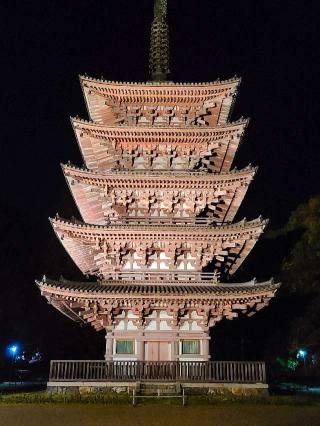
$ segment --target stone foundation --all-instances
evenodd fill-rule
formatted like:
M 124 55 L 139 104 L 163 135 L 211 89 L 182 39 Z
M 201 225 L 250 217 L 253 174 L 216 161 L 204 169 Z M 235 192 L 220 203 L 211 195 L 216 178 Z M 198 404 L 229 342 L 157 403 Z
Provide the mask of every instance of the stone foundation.
M 236 396 L 269 396 L 268 384 L 257 383 L 251 384 L 229 383 L 203 383 L 153 382 L 65 382 L 47 382 L 47 392 L 51 393 L 74 394 L 87 395 L 97 393 L 127 393 L 132 394 L 134 389 L 137 394 L 146 393 L 146 388 L 148 394 L 156 393 L 159 388 L 161 394 L 169 394 L 180 393 L 184 389 L 185 394 L 188 395 Z

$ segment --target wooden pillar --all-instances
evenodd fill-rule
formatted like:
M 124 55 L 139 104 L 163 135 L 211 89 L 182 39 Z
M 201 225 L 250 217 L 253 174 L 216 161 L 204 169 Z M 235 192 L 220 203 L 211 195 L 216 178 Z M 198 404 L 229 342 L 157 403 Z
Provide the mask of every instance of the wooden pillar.
M 208 361 L 210 360 L 210 356 L 209 347 L 210 338 L 209 336 L 206 338 L 202 339 L 202 353 L 203 361 Z
M 106 345 L 105 360 L 108 361 L 112 361 L 113 357 L 113 345 L 114 337 L 112 332 L 110 331 L 106 331 L 106 337 L 105 335 L 106 341 Z
M 137 349 L 136 347 L 137 353 L 137 357 L 138 361 L 144 361 L 145 359 L 145 343 L 143 335 L 139 335 L 141 336 L 138 336 L 136 341 Z
M 172 340 L 171 343 L 171 361 L 178 361 L 179 357 L 179 341 L 175 340 Z

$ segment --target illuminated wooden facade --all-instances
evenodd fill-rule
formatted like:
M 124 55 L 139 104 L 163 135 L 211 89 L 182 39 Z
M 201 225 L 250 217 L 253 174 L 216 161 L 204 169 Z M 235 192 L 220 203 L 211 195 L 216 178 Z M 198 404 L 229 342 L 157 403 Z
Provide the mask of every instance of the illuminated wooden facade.
M 164 82 L 167 71 L 164 63 L 156 64 L 156 54 L 152 60 L 151 74 L 160 80 L 144 83 L 122 83 L 98 80 L 84 76 L 80 78 L 90 120 L 72 119 L 72 123 L 85 165 L 82 169 L 71 165 L 62 165 L 63 171 L 84 222 L 64 220 L 58 217 L 50 220 L 54 231 L 64 247 L 83 274 L 98 277 L 96 282 L 73 283 L 65 280 L 55 281 L 45 278 L 37 283 L 42 293 L 54 307 L 76 322 L 90 324 L 97 330 L 106 332 L 106 360 L 209 360 L 209 329 L 224 317 L 231 320 L 241 314 L 252 315 L 268 304 L 279 286 L 273 282 L 228 284 L 219 282 L 234 274 L 254 246 L 268 222 L 261 219 L 232 223 L 237 211 L 256 172 L 250 165 L 242 170 L 230 169 L 249 120 L 230 122 L 230 113 L 240 82 L 239 78 L 198 84 Z M 203 273 L 204 267 L 213 272 Z

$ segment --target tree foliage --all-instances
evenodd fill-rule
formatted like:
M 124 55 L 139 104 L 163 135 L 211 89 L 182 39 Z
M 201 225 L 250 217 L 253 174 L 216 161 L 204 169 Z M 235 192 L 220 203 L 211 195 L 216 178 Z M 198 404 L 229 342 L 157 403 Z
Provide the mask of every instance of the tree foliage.
M 295 316 L 292 320 L 289 333 L 289 349 L 293 351 L 300 347 L 304 347 L 308 349 L 312 352 L 320 352 L 320 194 L 310 199 L 307 203 L 299 205 L 296 210 L 292 213 L 286 225 L 281 232 L 285 234 L 300 230 L 300 236 L 289 254 L 282 263 L 281 278 L 283 287 L 282 292 L 291 293 L 296 299 L 300 308 L 297 311 Z

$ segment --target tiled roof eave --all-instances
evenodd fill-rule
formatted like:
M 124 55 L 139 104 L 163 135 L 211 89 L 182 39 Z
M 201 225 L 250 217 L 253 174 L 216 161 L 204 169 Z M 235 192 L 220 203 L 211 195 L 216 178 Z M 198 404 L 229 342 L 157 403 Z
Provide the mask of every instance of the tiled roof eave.
M 140 282 L 130 284 L 126 283 L 119 284 L 111 281 L 107 284 L 98 282 L 94 283 L 88 282 L 81 283 L 77 282 L 45 280 L 47 281 L 37 281 L 38 286 L 42 292 L 50 293 L 56 295 L 87 299 L 104 298 L 113 298 L 122 299 L 135 297 L 142 298 L 168 297 L 177 298 L 185 297 L 194 299 L 209 298 L 222 298 L 226 297 L 231 298 L 250 297 L 276 291 L 281 285 L 270 280 L 266 282 L 258 283 L 252 282 L 240 284 L 206 284 L 202 282 L 186 283 L 176 281 L 168 284 L 157 284 L 153 283 L 149 284 Z
M 95 83 L 112 86 L 127 87 L 127 86 L 135 88 L 139 86 L 146 87 L 158 87 L 181 88 L 186 87 L 195 88 L 199 87 L 200 88 L 221 85 L 230 84 L 234 84 L 239 85 L 242 79 L 236 76 L 231 78 L 223 80 L 218 79 L 214 81 L 206 82 L 188 82 L 158 81 L 134 82 L 113 81 L 111 80 L 99 79 L 85 75 L 79 75 L 80 82 L 88 81 L 89 82 Z
M 236 169 L 227 172 L 219 173 L 198 172 L 174 171 L 169 170 L 167 171 L 149 170 L 151 171 L 143 170 L 130 171 L 124 170 L 114 170 L 106 172 L 101 172 L 89 170 L 85 168 L 81 168 L 70 164 L 65 165 L 63 163 L 62 167 L 65 174 L 76 179 L 89 178 L 99 180 L 106 180 L 111 178 L 116 179 L 130 179 L 133 177 L 140 178 L 151 177 L 157 179 L 166 179 L 170 180 L 175 179 L 189 179 L 199 181 L 199 179 L 203 179 L 207 181 L 215 181 L 219 182 L 224 180 L 245 179 L 252 176 L 256 173 L 257 168 L 250 165 L 240 170 Z
M 160 232 L 173 231 L 195 232 L 204 230 L 210 232 L 218 231 L 222 233 L 235 230 L 235 231 L 240 230 L 246 231 L 255 228 L 261 228 L 262 232 L 268 223 L 268 219 L 263 219 L 261 216 L 248 222 L 245 218 L 237 223 L 225 224 L 219 226 L 199 225 L 189 225 L 185 227 L 173 224 L 171 225 L 163 225 L 153 224 L 143 225 L 139 224 L 137 225 L 133 224 L 109 225 L 97 225 L 87 224 L 84 222 L 75 222 L 59 217 L 49 219 L 54 228 L 81 230 L 85 231 L 96 232 L 109 230 L 116 231 L 125 231 L 123 230 L 142 231 L 146 230 L 153 232 L 159 230 Z

